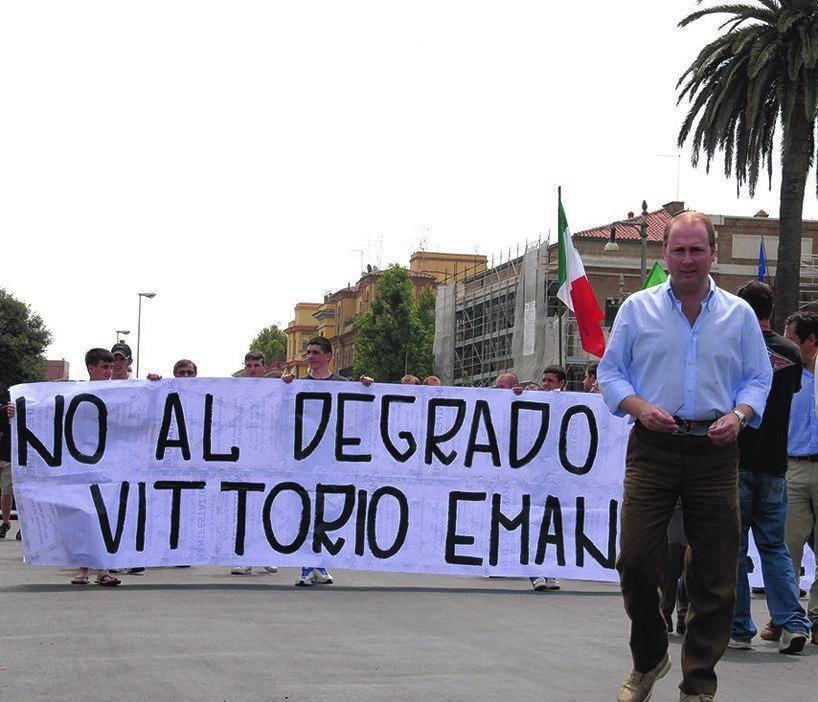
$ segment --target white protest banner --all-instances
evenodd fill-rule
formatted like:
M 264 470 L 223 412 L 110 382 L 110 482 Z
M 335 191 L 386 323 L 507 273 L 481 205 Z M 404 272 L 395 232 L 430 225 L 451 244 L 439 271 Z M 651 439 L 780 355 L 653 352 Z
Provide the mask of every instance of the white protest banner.
M 12 425 L 15 493 L 30 564 L 114 567 L 189 564 L 324 566 L 359 569 L 464 574 L 539 575 L 596 580 L 614 580 L 628 423 L 611 415 L 599 395 L 528 391 L 517 397 L 511 391 L 376 384 L 368 389 L 356 383 L 259 379 L 187 379 L 156 382 L 134 381 L 30 384 L 11 389 L 18 412 Z
M 17 408 L 13 454 L 15 486 L 28 560 L 34 565 L 140 566 L 184 564 L 311 565 L 394 571 L 511 575 L 549 575 L 600 580 L 613 580 L 627 424 L 611 416 L 598 395 L 488 390 L 306 381 L 289 384 L 269 379 L 184 379 L 151 383 L 139 381 L 30 384 L 12 388 Z

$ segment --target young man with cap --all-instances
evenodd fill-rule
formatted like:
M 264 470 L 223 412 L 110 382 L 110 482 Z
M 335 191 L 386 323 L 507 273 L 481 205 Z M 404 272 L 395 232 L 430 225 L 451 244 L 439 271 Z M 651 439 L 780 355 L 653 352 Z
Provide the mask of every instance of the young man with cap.
M 131 378 L 132 353 L 129 345 L 123 342 L 117 342 L 111 349 L 114 359 L 112 375 L 112 380 L 126 380 Z
M 740 527 L 737 493 L 738 461 L 737 435 L 746 424 L 758 428 L 773 377 L 769 357 L 756 316 L 746 302 L 717 287 L 709 273 L 716 256 L 716 234 L 711 220 L 700 212 L 682 212 L 667 223 L 662 250 L 671 275 L 668 281 L 628 296 L 618 313 L 605 354 L 598 368 L 598 381 L 609 409 L 617 416 L 631 415 L 636 422 L 628 440 L 621 521 L 620 551 L 617 561 L 625 607 L 631 621 L 630 644 L 634 668 L 619 687 L 618 702 L 642 702 L 651 696 L 655 682 L 670 670 L 667 626 L 660 607 L 662 573 L 667 553 L 667 527 L 680 497 L 688 546 L 685 581 L 689 602 L 686 631 L 682 646 L 681 702 L 713 702 L 717 684 L 715 667 L 729 643 L 735 606 Z

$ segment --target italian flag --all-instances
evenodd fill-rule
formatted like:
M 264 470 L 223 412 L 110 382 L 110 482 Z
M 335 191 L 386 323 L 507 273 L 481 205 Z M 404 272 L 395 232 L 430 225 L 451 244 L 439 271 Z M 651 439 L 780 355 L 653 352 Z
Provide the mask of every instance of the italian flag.
M 559 252 L 558 275 L 559 288 L 557 296 L 574 314 L 577 319 L 582 347 L 585 351 L 598 357 L 602 357 L 605 349 L 605 341 L 601 326 L 604 316 L 597 303 L 587 277 L 580 257 L 574 246 L 561 200 L 561 187 L 558 191 L 558 248 Z

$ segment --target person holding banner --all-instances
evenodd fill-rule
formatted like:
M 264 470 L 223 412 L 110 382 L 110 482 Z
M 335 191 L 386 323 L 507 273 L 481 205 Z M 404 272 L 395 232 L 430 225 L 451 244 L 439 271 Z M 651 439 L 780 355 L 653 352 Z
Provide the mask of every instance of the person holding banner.
M 564 387 L 566 376 L 564 370 L 558 366 L 550 366 L 543 371 L 543 386 L 546 386 L 546 376 L 551 387 L 543 387 L 537 386 L 532 388 L 532 384 L 527 384 L 524 389 L 520 384 L 518 376 L 514 373 L 509 371 L 500 374 L 495 381 L 494 389 L 511 389 L 516 395 L 520 395 L 525 390 L 560 390 Z M 561 586 L 558 578 L 542 576 L 529 577 L 534 591 L 555 591 L 560 590 Z
M 329 364 L 332 358 L 332 345 L 329 339 L 320 336 L 312 338 L 308 341 L 305 352 L 310 374 L 305 380 L 349 381 L 344 377 L 331 371 Z M 333 584 L 333 577 L 327 569 L 318 567 L 302 567 L 300 575 L 294 585 L 301 587 L 319 584 Z M 366 375 L 360 377 L 360 381 L 364 386 L 368 387 L 375 381 Z M 292 374 L 284 374 L 281 379 L 288 384 L 295 378 Z
M 85 354 L 85 362 L 90 381 L 111 381 L 115 359 L 112 353 L 102 348 L 92 348 Z M 122 582 L 106 569 L 99 569 L 95 583 L 102 586 L 118 586 Z M 90 567 L 81 567 L 78 575 L 71 580 L 71 584 L 82 586 L 89 584 L 90 578 Z
M 662 575 L 667 556 L 667 529 L 676 504 L 681 497 L 688 546 L 685 582 L 690 602 L 682 654 L 681 701 L 713 701 L 717 686 L 715 667 L 730 639 L 735 601 L 740 528 L 737 489 L 738 453 L 736 439 L 743 425 L 759 426 L 772 379 L 769 357 L 755 314 L 746 302 L 717 287 L 709 273 L 716 256 L 715 229 L 706 214 L 685 211 L 668 222 L 664 234 L 663 252 L 670 276 L 667 282 L 631 294 L 619 310 L 605 354 L 598 368 L 598 381 L 609 409 L 617 416 L 630 415 L 636 422 L 628 441 L 621 522 L 620 552 L 617 562 L 626 612 L 630 616 L 633 669 L 620 686 L 618 702 L 641 702 L 651 695 L 655 682 L 670 670 L 667 626 L 660 607 Z
M 251 350 L 245 354 L 244 361 L 244 377 L 255 378 L 263 378 L 267 371 L 267 366 L 263 353 L 257 350 Z M 252 575 L 252 566 L 247 566 L 235 565 L 230 572 L 233 575 Z M 277 566 L 269 566 L 262 566 L 267 573 L 277 573 L 278 569 Z M 174 367 L 174 376 L 177 377 L 176 373 L 181 370 L 180 364 L 188 359 L 181 359 Z M 193 369 L 195 374 L 196 369 L 194 364 Z

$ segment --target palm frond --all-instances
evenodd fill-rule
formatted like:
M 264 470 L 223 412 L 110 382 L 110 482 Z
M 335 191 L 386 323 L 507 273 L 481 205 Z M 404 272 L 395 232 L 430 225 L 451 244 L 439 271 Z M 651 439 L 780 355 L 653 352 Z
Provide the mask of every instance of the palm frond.
M 775 25 L 777 18 L 777 13 L 771 10 L 744 4 L 725 4 L 699 10 L 689 14 L 678 23 L 679 28 L 683 28 L 695 21 L 707 16 L 717 14 L 731 14 L 743 19 L 754 19 L 764 23 Z

